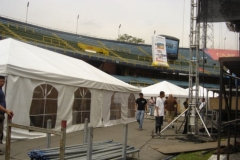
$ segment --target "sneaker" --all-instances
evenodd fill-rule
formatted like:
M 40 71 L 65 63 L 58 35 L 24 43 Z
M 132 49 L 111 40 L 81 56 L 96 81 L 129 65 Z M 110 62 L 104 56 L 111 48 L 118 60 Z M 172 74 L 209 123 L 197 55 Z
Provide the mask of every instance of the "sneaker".
M 141 131 L 143 129 L 140 128 L 137 130 Z

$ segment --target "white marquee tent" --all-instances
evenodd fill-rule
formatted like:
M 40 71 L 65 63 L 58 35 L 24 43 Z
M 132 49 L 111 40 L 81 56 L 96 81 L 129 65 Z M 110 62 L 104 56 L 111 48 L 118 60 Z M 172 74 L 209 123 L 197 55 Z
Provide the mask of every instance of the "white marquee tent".
M 198 94 L 199 92 L 199 97 L 204 97 L 202 96 L 206 97 L 207 95 L 207 89 L 202 87 L 203 86 L 199 86 L 199 90 Z M 208 91 L 208 97 L 213 97 L 213 92 L 212 91 Z M 195 96 L 196 92 L 197 91 L 193 91 L 193 96 Z M 188 88 L 184 90 L 188 91 L 186 92 L 189 92 L 189 88 Z M 216 93 L 215 93 L 214 97 L 215 95 L 215 97 L 219 95 Z M 193 89 L 196 89 L 196 86 L 193 86 Z
M 30 126 L 28 125 L 40 124 L 40 127 L 45 127 L 48 118 L 55 118 L 54 129 L 59 131 L 61 124 L 61 120 L 67 120 L 67 132 L 69 132 L 83 129 L 84 125 L 75 119 L 84 119 L 88 113 L 90 117 L 90 125 L 94 127 L 98 127 L 111 125 L 124 122 L 135 121 L 134 114 L 129 114 L 135 111 L 129 107 L 129 103 L 134 105 L 135 98 L 141 90 L 117 79 L 80 60 L 66 56 L 28 44 L 11 39 L 0 40 L 0 75 L 4 75 L 7 77 L 6 90 L 6 98 L 7 108 L 14 111 L 13 123 Z M 12 131 L 12 138 L 16 139 L 31 138 L 42 136 L 46 134 L 39 133 L 13 128 Z
M 159 96 L 160 91 L 164 91 L 166 96 L 169 96 L 167 95 L 171 94 L 175 97 L 188 97 L 188 92 L 184 89 L 173 84 L 166 81 L 162 81 L 162 82 L 157 83 L 153 85 L 146 87 L 142 89 L 142 93 L 143 93 L 145 97 L 155 97 Z

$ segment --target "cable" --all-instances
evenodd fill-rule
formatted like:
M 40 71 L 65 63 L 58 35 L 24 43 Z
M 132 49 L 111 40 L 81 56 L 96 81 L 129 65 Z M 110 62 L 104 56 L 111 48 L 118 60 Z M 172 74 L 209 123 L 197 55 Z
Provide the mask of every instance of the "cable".
M 205 37 L 204 43 L 205 41 L 204 47 L 208 48 L 207 47 L 207 41 L 206 43 L 207 39 L 207 21 L 208 15 L 207 17 L 208 13 L 208 4 L 206 0 L 205 0 L 203 6 L 204 6 L 204 10 L 203 13 L 204 11 L 203 17 L 204 15 L 203 19 L 204 17 L 203 26 L 203 30 L 205 35 L 204 39 Z M 205 71 L 205 53 L 202 49 L 202 68 L 203 66 L 202 74 L 203 72 L 202 81 L 203 92 L 202 95 L 203 93 L 202 97 L 204 98 L 204 82 L 205 84 L 204 80 L 205 74 L 204 75 Z
M 183 44 L 184 40 L 183 42 L 184 29 L 184 24 L 185 10 L 185 0 L 184 0 L 183 11 L 183 22 L 182 35 L 182 47 L 183 49 Z
M 222 40 L 221 35 L 221 23 L 219 23 L 219 48 L 218 46 L 219 50 L 221 47 L 221 38 Z
M 202 88 L 203 86 L 203 99 L 204 97 L 204 82 L 205 84 L 204 80 L 205 74 L 204 75 L 205 71 L 204 68 L 205 64 L 204 66 L 205 60 L 205 53 L 206 52 L 202 51 L 203 52 L 202 56 L 203 54 L 203 62 L 202 60 L 203 64 L 203 83 L 202 81 L 203 85 Z

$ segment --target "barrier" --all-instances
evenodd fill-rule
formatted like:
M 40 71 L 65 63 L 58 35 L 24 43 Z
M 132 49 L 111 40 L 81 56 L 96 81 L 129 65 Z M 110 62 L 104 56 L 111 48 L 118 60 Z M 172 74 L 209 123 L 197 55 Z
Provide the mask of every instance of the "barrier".
M 41 128 L 30 126 L 26 126 L 12 123 L 12 117 L 10 116 L 8 116 L 7 123 L 7 130 L 6 139 L 5 160 L 10 160 L 10 152 L 11 134 L 11 128 L 13 127 L 28 130 L 36 131 L 49 134 L 54 134 L 60 136 L 60 151 L 59 158 L 60 160 L 64 160 L 65 149 L 66 133 L 67 122 L 66 120 L 62 120 L 61 125 L 61 131 L 54 131 L 50 129 Z

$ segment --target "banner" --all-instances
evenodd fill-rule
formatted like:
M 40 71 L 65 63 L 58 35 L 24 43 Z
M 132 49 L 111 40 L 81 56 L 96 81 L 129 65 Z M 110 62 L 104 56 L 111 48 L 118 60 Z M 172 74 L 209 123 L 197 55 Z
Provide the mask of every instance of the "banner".
M 155 34 L 152 38 L 152 61 L 153 59 L 152 66 L 170 67 L 169 66 L 167 62 L 167 58 L 166 45 L 166 41 L 165 37 L 159 36 L 155 36 Z
M 239 51 L 237 50 L 230 50 L 226 49 L 228 50 L 218 49 L 204 49 L 204 52 L 210 56 L 213 60 L 218 60 L 220 56 L 221 57 L 239 57 Z

